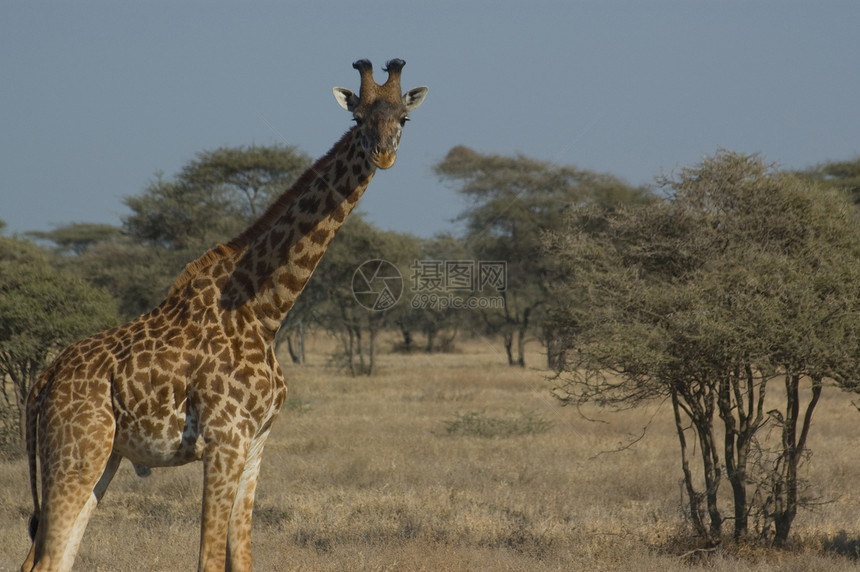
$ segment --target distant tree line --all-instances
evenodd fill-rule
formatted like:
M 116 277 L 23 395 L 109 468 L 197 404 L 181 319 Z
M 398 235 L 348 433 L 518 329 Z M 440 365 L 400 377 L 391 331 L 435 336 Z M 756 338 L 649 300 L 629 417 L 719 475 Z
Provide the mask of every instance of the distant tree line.
M 528 344 L 542 346 L 546 369 L 554 376 L 554 396 L 563 404 L 595 403 L 619 410 L 658 400 L 669 402 L 677 433 L 687 515 L 694 531 L 712 545 L 721 541 L 724 522 L 731 521 L 733 538 L 784 543 L 804 495 L 804 471 L 814 410 L 826 386 L 857 391 L 860 360 L 860 230 L 855 203 L 860 201 L 860 161 L 823 164 L 804 172 L 782 172 L 758 157 L 724 151 L 658 182 L 656 188 L 633 187 L 617 177 L 525 157 L 484 154 L 458 145 L 435 166 L 435 173 L 463 196 L 462 233 L 424 238 L 379 229 L 358 213 L 348 219 L 281 328 L 276 341 L 294 363 L 304 363 L 307 333 L 325 330 L 339 341 L 333 361 L 356 376 L 374 373 L 380 332 L 397 333 L 396 351 L 448 351 L 460 336 L 483 336 L 498 344 L 508 365 L 525 368 Z M 22 237 L 0 237 L 0 358 L 2 451 L 14 451 L 23 400 L 35 377 L 61 348 L 79 337 L 135 317 L 155 307 L 187 263 L 218 242 L 225 242 L 245 228 L 310 165 L 310 158 L 293 146 L 220 148 L 200 153 L 171 178 L 158 174 L 139 194 L 125 199 L 129 212 L 118 226 L 78 223 Z M 402 278 L 399 291 L 370 291 L 380 297 L 372 310 L 358 290 L 367 276 L 364 272 L 395 272 Z M 731 491 L 729 509 L 719 492 L 724 480 Z

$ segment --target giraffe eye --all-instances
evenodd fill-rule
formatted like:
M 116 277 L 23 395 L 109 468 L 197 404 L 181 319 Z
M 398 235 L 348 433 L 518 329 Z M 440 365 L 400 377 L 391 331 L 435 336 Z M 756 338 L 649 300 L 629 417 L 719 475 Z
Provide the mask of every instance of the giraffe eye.
M 400 124 L 401 126 L 405 126 L 406 122 L 409 121 L 409 117 L 407 116 L 403 116 L 400 120 Z
M 355 125 L 360 126 L 363 124 L 364 120 L 364 118 L 362 116 L 356 115 L 353 117 L 353 121 L 357 124 Z

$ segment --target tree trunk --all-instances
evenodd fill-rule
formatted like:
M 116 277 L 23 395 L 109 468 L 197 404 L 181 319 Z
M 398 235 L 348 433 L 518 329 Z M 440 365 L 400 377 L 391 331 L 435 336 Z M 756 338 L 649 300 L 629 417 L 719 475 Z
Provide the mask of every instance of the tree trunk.
M 739 425 L 739 421 L 735 419 L 735 404 L 732 398 L 733 392 L 730 386 L 737 381 L 726 375 L 719 382 L 719 396 L 718 401 L 719 413 L 724 425 L 724 454 L 726 469 L 726 475 L 732 489 L 734 509 L 734 528 L 733 537 L 737 540 L 746 534 L 748 525 L 747 510 L 746 477 L 744 463 L 741 458 L 741 439 Z M 743 415 L 742 404 L 737 404 L 738 415 Z
M 565 359 L 564 342 L 561 335 L 556 331 L 549 327 L 544 327 L 544 342 L 546 350 L 547 362 L 547 369 L 557 372 L 561 372 L 565 364 Z
M 796 514 L 797 472 L 797 419 L 799 415 L 799 375 L 792 373 L 789 369 L 785 376 L 786 400 L 786 414 L 783 421 L 782 442 L 782 475 L 776 475 L 781 482 L 778 491 L 779 495 L 774 494 L 777 501 L 774 513 L 775 536 L 774 543 L 779 546 L 783 545 L 787 539 L 790 531 L 791 524 Z
M 368 376 L 372 375 L 374 371 L 375 361 L 375 344 L 377 336 L 378 331 L 375 327 L 371 326 L 369 330 L 368 349 L 369 361 L 367 369 L 364 373 Z
M 716 398 L 715 393 L 708 386 L 688 380 L 679 380 L 672 388 L 673 405 L 676 409 L 676 423 L 679 433 L 679 438 L 683 438 L 680 417 L 677 410 L 683 410 L 689 418 L 696 433 L 701 450 L 701 457 L 705 487 L 704 493 L 695 493 L 688 467 L 684 478 L 688 480 L 688 491 L 691 507 L 697 509 L 701 521 L 696 530 L 712 545 L 717 545 L 721 536 L 722 519 L 718 503 L 718 491 L 721 479 L 720 459 L 714 436 L 714 412 Z M 706 531 L 700 508 L 702 496 L 704 497 L 709 523 Z
M 356 374 L 354 357 L 355 353 L 354 348 L 355 342 L 353 329 L 349 326 L 347 326 L 347 330 L 348 342 L 346 350 L 348 367 L 350 372 L 350 375 L 354 377 Z
M 434 327 L 429 327 L 425 329 L 426 338 L 425 353 L 432 353 L 434 345 L 435 338 L 437 334 L 437 329 Z
M 720 416 L 724 424 L 724 452 L 727 478 L 732 488 L 734 508 L 734 528 L 733 537 L 737 540 L 748 534 L 750 508 L 747 490 L 749 484 L 748 471 L 749 452 L 754 434 L 761 425 L 764 413 L 764 397 L 766 386 L 764 379 L 758 386 L 759 396 L 756 400 L 756 380 L 752 367 L 748 364 L 744 364 L 743 371 L 738 367 L 719 381 L 718 407 Z
M 708 531 L 702 519 L 701 505 L 702 495 L 695 490 L 692 473 L 687 456 L 687 445 L 684 428 L 681 416 L 681 408 L 676 390 L 672 388 L 671 394 L 675 425 L 679 440 L 681 452 L 681 462 L 685 488 L 687 493 L 688 503 L 691 521 L 696 532 L 700 536 L 704 538 L 708 538 Z
M 526 308 L 523 313 L 523 317 L 519 325 L 517 343 L 518 356 L 517 363 L 520 367 L 525 367 L 525 355 L 524 357 L 525 349 L 526 337 L 529 324 L 529 320 L 532 308 Z
M 295 332 L 286 334 L 286 339 L 288 351 L 292 362 L 295 364 L 301 364 L 305 363 L 304 336 L 304 323 L 298 322 Z
M 800 409 L 799 387 L 801 376 L 788 370 L 785 377 L 787 398 L 786 413 L 783 428 L 783 475 L 777 476 L 781 482 L 780 491 L 782 495 L 774 513 L 775 534 L 774 543 L 778 546 L 784 545 L 788 538 L 792 524 L 797 512 L 798 502 L 798 468 L 804 451 L 814 409 L 820 397 L 822 386 L 822 380 L 819 376 L 812 381 L 812 395 L 806 409 L 800 430 L 800 437 L 797 436 L 797 425 Z
M 405 320 L 398 323 L 399 327 L 402 337 L 402 350 L 406 353 L 411 353 L 413 348 L 413 341 L 412 334 L 408 327 L 404 326 Z
M 358 358 L 358 364 L 353 373 L 353 375 L 364 374 L 366 367 L 364 351 L 364 347 L 362 341 L 362 334 L 360 324 L 353 327 L 355 340 L 356 340 L 356 351 Z
M 507 331 L 503 333 L 503 340 L 505 348 L 509 366 L 515 365 L 512 349 L 513 343 L 513 331 Z
M 454 328 L 449 336 L 444 336 L 444 331 L 441 337 L 441 341 L 438 345 L 438 351 L 445 352 L 449 352 L 453 351 L 454 341 L 457 335 L 458 331 L 456 327 Z
M 517 341 L 517 353 L 518 355 L 516 365 L 521 367 L 525 367 L 525 360 L 524 356 L 525 348 L 525 339 L 526 333 L 524 327 L 521 327 L 518 332 Z
M 703 469 L 706 489 L 705 495 L 710 522 L 709 539 L 712 543 L 717 542 L 721 536 L 722 517 L 718 505 L 718 491 L 721 479 L 721 472 L 718 454 L 714 437 L 712 419 L 703 419 L 697 424 L 694 420 L 699 436 L 699 440 L 702 452 Z
M 302 364 L 306 363 L 305 342 L 305 334 L 306 330 L 305 326 L 304 321 L 301 321 L 298 326 L 296 336 L 297 350 L 297 354 L 299 359 L 298 363 Z

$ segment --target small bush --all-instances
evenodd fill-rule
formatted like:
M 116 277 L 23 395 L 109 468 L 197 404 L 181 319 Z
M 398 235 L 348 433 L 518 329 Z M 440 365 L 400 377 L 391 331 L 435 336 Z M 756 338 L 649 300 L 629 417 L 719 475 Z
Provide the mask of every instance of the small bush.
M 553 423 L 531 411 L 523 412 L 517 417 L 492 417 L 482 413 L 473 411 L 465 414 L 457 414 L 454 420 L 445 422 L 447 435 L 475 436 L 487 438 L 537 434 L 545 432 L 551 428 Z

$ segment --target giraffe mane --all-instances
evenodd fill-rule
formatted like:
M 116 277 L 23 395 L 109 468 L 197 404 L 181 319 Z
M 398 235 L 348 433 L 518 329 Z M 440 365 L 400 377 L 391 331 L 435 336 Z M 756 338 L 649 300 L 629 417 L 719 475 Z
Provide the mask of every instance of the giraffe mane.
M 350 135 L 355 128 L 346 132 L 326 155 L 319 159 L 299 177 L 293 185 L 273 202 L 260 217 L 241 233 L 225 244 L 220 243 L 195 260 L 187 264 L 185 268 L 170 288 L 169 294 L 172 294 L 192 280 L 201 270 L 222 259 L 242 251 L 257 238 L 266 231 L 271 228 L 293 202 L 299 198 L 304 190 L 308 188 L 315 178 L 324 172 L 330 163 L 330 158 Z
M 169 290 L 168 297 L 192 280 L 203 268 L 207 267 L 216 261 L 231 255 L 234 251 L 230 244 L 226 245 L 220 243 L 211 249 L 198 258 L 188 263 L 182 272 L 175 281 Z

